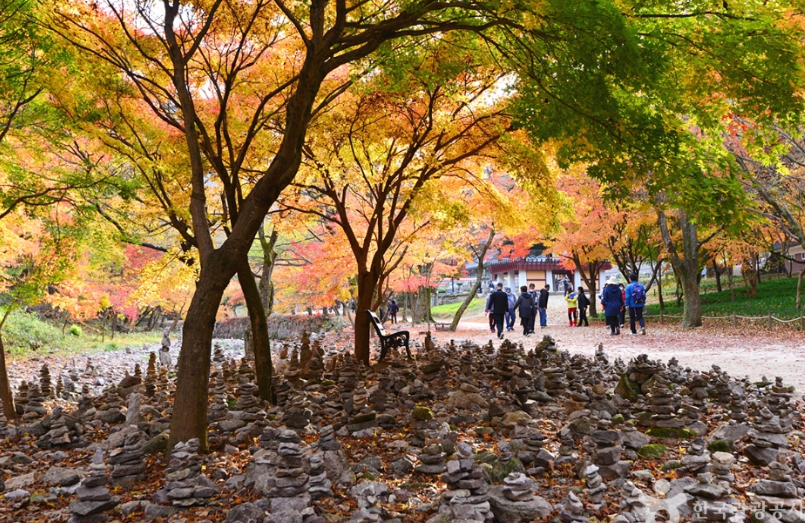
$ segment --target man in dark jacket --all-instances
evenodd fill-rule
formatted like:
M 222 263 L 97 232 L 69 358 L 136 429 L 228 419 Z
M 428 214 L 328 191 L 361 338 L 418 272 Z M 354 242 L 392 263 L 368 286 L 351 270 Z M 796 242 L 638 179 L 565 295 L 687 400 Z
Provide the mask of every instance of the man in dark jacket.
M 494 318 L 494 322 L 497 332 L 498 338 L 503 339 L 503 329 L 505 317 L 508 310 L 508 296 L 503 290 L 503 284 L 498 282 L 497 290 L 490 295 L 489 300 L 489 309 Z
M 547 328 L 547 309 L 549 296 L 550 286 L 549 284 L 546 284 L 543 289 L 540 290 L 538 301 L 539 314 L 540 320 L 540 324 L 541 328 Z
M 578 296 L 577 301 L 579 314 L 579 318 L 578 322 L 577 327 L 581 327 L 584 323 L 584 326 L 589 326 L 587 315 L 587 309 L 591 304 L 590 300 L 584 291 L 583 287 L 578 287 Z
M 515 303 L 515 307 L 521 319 L 521 324 L 523 327 L 523 333 L 525 337 L 530 336 L 533 331 L 534 319 L 536 305 L 532 295 L 528 292 L 528 288 L 525 286 L 521 286 L 521 294 Z

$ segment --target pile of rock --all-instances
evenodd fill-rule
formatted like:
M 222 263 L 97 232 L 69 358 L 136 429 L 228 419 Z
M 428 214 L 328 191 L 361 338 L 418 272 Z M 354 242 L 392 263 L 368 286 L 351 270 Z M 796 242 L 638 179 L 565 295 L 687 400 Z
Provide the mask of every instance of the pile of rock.
M 743 452 L 746 457 L 754 464 L 758 466 L 767 466 L 777 459 L 779 449 L 788 447 L 789 443 L 785 435 L 787 431 L 780 423 L 780 418 L 771 412 L 769 408 L 764 407 L 760 410 L 759 415 L 748 434 L 752 442 L 744 447 Z
M 97 449 L 92 459 L 89 476 L 84 479 L 76 491 L 79 500 L 71 502 L 69 507 L 72 514 L 69 523 L 93 523 L 107 520 L 104 513 L 114 509 L 121 500 L 117 497 L 113 497 L 106 487 L 108 480 L 106 473 L 106 467 L 104 463 L 103 450 Z
M 271 499 L 271 516 L 274 522 L 279 523 L 290 519 L 289 513 L 299 513 L 308 508 L 311 498 L 309 491 L 309 476 L 305 472 L 306 465 L 300 438 L 295 431 L 284 429 L 277 434 L 278 441 L 275 474 L 275 478 L 269 478 L 266 484 L 267 490 L 267 497 Z
M 780 513 L 785 512 L 785 522 L 792 518 L 797 521 L 802 521 L 803 514 L 797 511 L 802 510 L 802 503 L 799 497 L 801 492 L 791 478 L 791 469 L 784 463 L 780 461 L 774 461 L 768 464 L 769 479 L 762 479 L 749 489 L 755 494 L 755 506 L 763 507 L 768 514 L 762 520 L 775 521 L 774 513 L 778 514 L 775 519 L 780 519 Z
M 128 426 L 121 431 L 121 436 L 109 441 L 113 445 L 109 453 L 109 462 L 113 467 L 111 474 L 112 483 L 126 485 L 136 481 L 141 481 L 145 479 L 144 473 L 147 467 L 146 461 L 142 446 L 147 440 L 146 436 L 134 426 Z
M 708 471 L 711 459 L 709 451 L 706 450 L 705 441 L 701 438 L 697 438 L 691 442 L 686 454 L 681 461 L 681 471 L 686 472 L 692 475 L 696 475 Z
M 552 507 L 542 498 L 534 495 L 533 489 L 534 485 L 532 480 L 523 474 L 519 473 L 512 473 L 505 478 L 503 486 L 490 486 L 489 496 L 490 506 L 495 518 L 502 523 L 524 523 L 545 517 L 552 512 Z
M 449 514 L 453 520 L 466 521 L 491 522 L 493 518 L 488 493 L 489 488 L 485 472 L 475 460 L 471 447 L 466 443 L 460 443 L 458 447 L 454 459 L 447 462 L 447 471 L 442 475 L 442 479 L 447 483 L 448 490 L 441 497 L 440 514 Z
M 590 435 L 590 441 L 594 444 L 594 448 L 592 452 L 592 461 L 598 468 L 600 475 L 606 479 L 616 479 L 624 477 L 628 474 L 630 467 L 630 462 L 621 459 L 623 451 L 620 434 L 618 431 L 609 428 L 610 422 L 607 420 L 601 420 L 598 425 L 597 429 L 592 431 Z
M 592 504 L 598 507 L 602 506 L 604 502 L 604 494 L 608 488 L 603 483 L 602 477 L 599 473 L 599 467 L 593 464 L 590 464 L 585 467 L 583 471 L 583 478 L 586 482 L 588 501 Z
M 415 468 L 415 472 L 432 475 L 441 474 L 446 471 L 445 455 L 441 443 L 434 443 L 423 448 L 418 458 L 420 463 Z
M 211 498 L 218 495 L 220 490 L 214 482 L 201 473 L 201 458 L 198 454 L 199 440 L 194 438 L 184 443 L 177 443 L 171 454 L 171 460 L 166 471 L 166 477 L 167 483 L 161 494 L 175 506 L 180 507 L 188 507 L 208 504 Z

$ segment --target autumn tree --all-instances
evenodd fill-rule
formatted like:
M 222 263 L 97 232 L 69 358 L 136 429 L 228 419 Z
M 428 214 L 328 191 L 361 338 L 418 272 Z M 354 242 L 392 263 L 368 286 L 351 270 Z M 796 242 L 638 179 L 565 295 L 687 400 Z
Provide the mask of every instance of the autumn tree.
M 440 47 L 432 55 L 423 57 L 418 69 L 402 80 L 399 87 L 386 93 L 357 89 L 342 98 L 340 106 L 330 112 L 326 127 L 323 122 L 312 130 L 301 173 L 293 185 L 296 190 L 280 203 L 289 209 L 312 214 L 340 229 L 352 251 L 357 271 L 357 316 L 355 320 L 355 355 L 368 364 L 370 324 L 364 310 L 375 310 L 383 300 L 385 284 L 389 276 L 405 257 L 411 241 L 421 230 L 437 221 L 453 221 L 464 213 L 461 202 L 452 197 L 466 183 L 482 183 L 476 158 L 480 156 L 492 156 L 498 152 L 495 145 L 508 125 L 498 105 L 484 99 L 500 79 L 499 73 L 480 67 L 467 56 L 467 65 L 447 60 Z M 426 278 L 430 260 L 420 262 Z

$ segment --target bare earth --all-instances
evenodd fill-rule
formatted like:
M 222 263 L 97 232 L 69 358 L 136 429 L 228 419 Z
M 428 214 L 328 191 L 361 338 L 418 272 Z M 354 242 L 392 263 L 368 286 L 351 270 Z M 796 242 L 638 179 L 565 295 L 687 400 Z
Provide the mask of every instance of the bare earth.
M 621 357 L 626 361 L 642 353 L 648 354 L 650 358 L 666 361 L 675 356 L 681 364 L 699 370 L 708 370 L 714 363 L 736 378 L 746 376 L 758 381 L 764 375 L 769 378 L 781 375 L 786 383 L 794 385 L 798 391 L 805 392 L 805 335 L 791 328 L 779 328 L 773 331 L 761 327 L 739 328 L 717 326 L 686 330 L 673 326 L 660 326 L 658 321 L 648 321 L 646 336 L 629 336 L 628 322 L 621 336 L 611 337 L 601 321 L 587 328 L 569 328 L 566 313 L 561 297 L 552 296 L 549 303 L 548 328 L 537 331 L 533 337 L 525 338 L 517 318 L 514 332 L 505 333 L 505 337 L 517 343 L 522 342 L 526 350 L 532 347 L 546 334 L 554 337 L 561 349 L 592 356 L 598 344 L 602 343 L 610 358 Z M 483 345 L 490 340 L 498 341 L 488 328 L 488 321 L 485 316 L 464 319 L 456 332 L 433 331 L 434 338 L 441 343 L 468 339 Z M 422 340 L 425 326 L 411 328 L 413 338 Z

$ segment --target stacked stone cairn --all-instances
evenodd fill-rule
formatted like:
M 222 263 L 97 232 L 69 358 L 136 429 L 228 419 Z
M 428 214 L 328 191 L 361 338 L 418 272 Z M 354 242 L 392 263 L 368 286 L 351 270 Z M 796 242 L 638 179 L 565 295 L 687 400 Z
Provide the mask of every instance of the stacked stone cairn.
M 93 523 L 105 521 L 108 519 L 104 513 L 114 509 L 121 500 L 117 497 L 113 497 L 106 487 L 108 482 L 102 449 L 97 449 L 92 459 L 89 476 L 84 479 L 76 491 L 78 500 L 71 502 L 69 507 L 72 515 L 68 523 Z
M 786 435 L 787 430 L 781 425 L 780 418 L 772 413 L 768 408 L 762 407 L 753 424 L 753 428 L 749 431 L 748 435 L 752 442 L 751 444 L 745 446 L 743 450 L 744 455 L 754 464 L 758 466 L 767 466 L 772 462 L 776 460 L 780 448 L 787 448 L 789 445 Z
M 587 522 L 588 518 L 583 516 L 584 508 L 584 504 L 573 491 L 569 491 L 567 495 L 560 504 L 559 513 L 559 520 L 563 523 L 578 523 Z M 618 523 L 628 523 L 624 521 Z
M 111 480 L 112 484 L 129 485 L 136 481 L 141 481 L 145 479 L 144 473 L 147 467 L 147 464 L 144 453 L 141 449 L 143 445 L 147 440 L 146 436 L 134 426 L 128 426 L 124 429 L 125 433 L 125 437 L 119 440 L 118 445 L 110 450 L 109 455 L 109 462 L 113 467 L 111 474 Z
M 279 442 L 277 449 L 275 476 L 267 481 L 267 497 L 271 499 L 271 517 L 275 523 L 292 520 L 293 514 L 301 512 L 309 506 L 311 499 L 309 491 L 309 475 L 305 473 L 306 465 L 300 438 L 294 431 L 286 429 L 280 431 L 277 438 Z
M 645 494 L 629 480 L 623 484 L 621 499 L 620 503 L 621 513 L 613 519 L 613 523 L 641 523 L 646 521 L 648 517 L 648 508 L 645 502 Z
M 805 516 L 802 512 L 802 502 L 800 498 L 802 491 L 792 480 L 790 468 L 781 461 L 773 461 L 768 466 L 768 479 L 762 479 L 749 489 L 755 494 L 755 506 L 764 507 L 767 513 L 761 520 L 775 522 L 779 520 L 788 521 L 802 521 Z
M 40 390 L 44 398 L 53 398 L 53 391 L 51 385 L 51 377 L 48 365 L 44 363 L 40 371 Z
M 50 430 L 37 441 L 37 445 L 45 448 L 52 447 L 65 447 L 77 442 L 82 429 L 73 417 L 66 415 L 61 407 L 56 407 L 51 416 Z
M 144 384 L 144 392 L 145 396 L 151 398 L 156 394 L 157 386 L 156 355 L 152 351 L 149 356 Z
M 17 394 L 15 396 L 15 405 L 18 411 L 24 412 L 28 402 L 29 386 L 27 380 L 22 380 L 18 388 Z
M 709 472 L 704 472 L 697 475 L 697 481 L 683 488 L 685 493 L 689 494 L 688 505 L 692 510 L 693 514 L 691 521 L 698 523 L 702 523 L 710 521 L 729 521 L 736 523 L 743 520 L 736 507 L 730 503 L 729 493 L 729 489 L 713 482 L 713 475 Z
M 45 399 L 40 390 L 38 385 L 35 384 L 30 387 L 23 417 L 24 420 L 34 420 L 47 415 L 47 410 L 43 405 L 44 399 Z
M 730 489 L 735 480 L 735 476 L 732 472 L 732 467 L 736 460 L 733 454 L 719 451 L 712 454 L 711 471 L 714 476 L 714 480 L 720 485 L 725 488 Z
M 189 507 L 197 505 L 206 505 L 212 497 L 218 495 L 220 491 L 215 483 L 201 473 L 201 458 L 198 454 L 199 440 L 195 438 L 183 443 L 177 443 L 171 455 L 171 461 L 165 471 L 167 483 L 165 487 L 166 498 L 175 506 L 180 507 Z
M 226 388 L 223 376 L 221 372 L 217 372 L 215 378 L 215 386 L 213 392 L 213 403 L 210 410 L 209 417 L 209 421 L 218 421 L 226 418 L 228 407 L 228 401 Z
M 588 464 L 584 469 L 582 475 L 586 483 L 588 500 L 592 504 L 598 507 L 602 506 L 604 503 L 604 494 L 608 488 L 603 483 L 602 477 L 599 473 L 599 467 L 593 464 Z
M 706 448 L 705 441 L 701 438 L 696 438 L 691 443 L 686 454 L 681 461 L 680 471 L 695 475 L 708 471 L 711 459 L 710 453 Z
M 467 443 L 463 442 L 458 445 L 453 459 L 447 462 L 447 471 L 442 474 L 442 479 L 446 482 L 448 490 L 442 494 L 439 514 L 450 514 L 453 520 L 459 521 L 491 523 L 493 516 L 490 505 L 488 492 L 489 488 L 484 471 L 476 461 L 471 447 Z
M 624 477 L 628 474 L 630 467 L 629 461 L 621 460 L 623 449 L 621 442 L 621 437 L 619 432 L 611 429 L 611 421 L 605 420 L 599 420 L 597 429 L 592 431 L 590 435 L 590 440 L 594 446 L 592 453 L 592 461 L 599 469 L 598 473 L 605 479 L 616 479 Z
M 446 469 L 445 455 L 441 443 L 433 443 L 424 447 L 418 458 L 420 463 L 415 468 L 415 472 L 432 475 L 442 474 Z
M 324 454 L 321 452 L 314 452 L 309 459 L 309 473 L 308 490 L 312 500 L 316 500 L 325 497 L 332 496 L 332 483 L 328 478 L 324 463 Z

